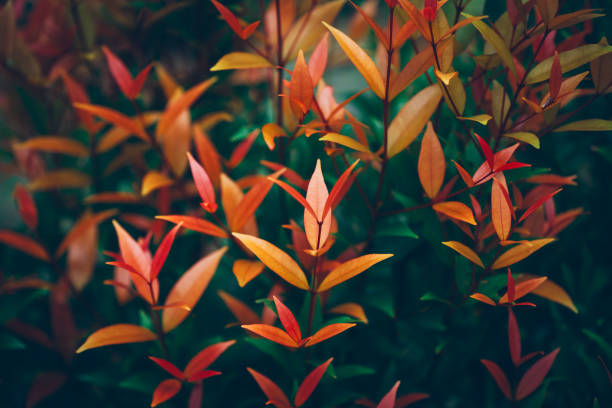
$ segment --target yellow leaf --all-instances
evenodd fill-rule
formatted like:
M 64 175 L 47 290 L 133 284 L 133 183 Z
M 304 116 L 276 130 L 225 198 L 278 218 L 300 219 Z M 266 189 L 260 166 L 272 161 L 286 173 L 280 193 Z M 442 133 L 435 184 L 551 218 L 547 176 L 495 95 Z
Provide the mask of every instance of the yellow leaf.
M 266 59 L 260 55 L 243 52 L 233 52 L 223 56 L 214 66 L 210 68 L 210 71 L 216 71 L 238 69 L 245 69 L 260 68 L 273 67 L 273 65 Z
M 383 80 L 378 69 L 373 61 L 363 49 L 348 36 L 339 30 L 323 22 L 323 23 L 330 31 L 341 47 L 369 85 L 372 90 L 380 99 L 384 99 L 385 95 L 385 88 Z
M 536 295 L 547 299 L 553 301 L 566 307 L 573 311 L 575 313 L 579 313 L 572 299 L 562 287 L 549 279 L 547 279 L 531 292 Z M 537 276 L 528 274 L 522 274 L 516 281 L 517 284 L 526 280 L 537 278 Z
M 441 145 L 431 122 L 428 122 L 426 130 L 421 144 L 421 148 L 418 160 L 418 173 L 421 184 L 429 198 L 434 198 L 439 192 L 444 180 L 445 169 L 446 165 L 443 151 Z
M 346 136 L 336 133 L 328 133 L 319 139 L 319 141 L 323 141 L 332 142 L 342 145 L 361 152 L 368 153 L 371 151 L 365 146 L 351 137 Z
M 164 155 L 171 167 L 173 173 L 180 176 L 185 172 L 188 160 L 187 153 L 189 151 L 192 137 L 191 116 L 189 109 L 185 109 L 179 114 L 171 125 L 165 131 L 157 136 L 162 148 Z M 182 94 L 178 91 L 173 98 L 168 104 L 167 111 L 173 109 L 173 105 L 179 102 Z
M 469 117 L 458 116 L 456 119 L 473 121 L 479 123 L 484 126 L 486 126 L 490 119 L 493 117 L 487 114 L 478 114 L 480 115 L 476 115 Z
M 192 309 L 198 301 L 207 287 L 215 272 L 222 257 L 228 249 L 227 247 L 222 247 L 201 259 L 184 273 L 175 284 L 166 298 L 165 305 L 169 305 L 178 303 L 183 304 Z M 168 308 L 163 310 L 162 319 L 162 324 L 164 332 L 169 332 L 179 325 L 188 315 L 190 311 L 180 308 Z
M 435 111 L 442 96 L 441 90 L 436 83 L 420 91 L 407 102 L 393 120 L 390 125 L 388 131 L 388 143 L 387 150 L 389 158 L 399 153 L 411 143 L 416 138 Z
M 523 142 L 529 144 L 538 150 L 540 147 L 540 141 L 538 137 L 534 133 L 528 132 L 510 132 L 512 133 L 507 133 L 503 135 L 503 136 L 515 139 Z
M 612 120 L 596 119 L 586 119 L 566 124 L 556 129 L 552 132 L 578 131 L 612 131 Z
M 141 195 L 145 196 L 154 191 L 160 188 L 168 186 L 173 184 L 173 180 L 164 174 L 157 171 L 149 171 L 142 180 Z
M 105 327 L 93 333 L 86 339 L 85 343 L 76 350 L 76 353 L 80 353 L 86 350 L 109 345 L 129 343 L 133 343 L 150 341 L 158 339 L 156 335 L 148 329 L 140 326 L 129 324 L 117 324 Z
M 452 79 L 457 77 L 459 72 L 455 71 L 446 73 L 440 71 L 436 68 L 434 66 L 434 72 L 437 78 L 443 82 L 446 86 L 450 85 L 450 83 Z
M 262 132 L 264 140 L 266 144 L 270 150 L 274 150 L 275 146 L 275 138 L 280 137 L 287 137 L 286 132 L 280 126 L 275 123 L 268 123 L 262 127 Z
M 456 241 L 446 241 L 441 244 L 445 245 L 454 250 L 463 256 L 477 265 L 484 269 L 484 265 L 482 261 L 478 255 L 472 249 L 461 243 Z
M 29 183 L 28 188 L 33 191 L 39 191 L 63 188 L 79 188 L 88 186 L 90 183 L 90 176 L 75 170 L 63 169 L 47 172 L 40 176 Z
M 340 314 L 348 315 L 357 319 L 361 321 L 366 324 L 368 323 L 368 319 L 362 306 L 356 303 L 350 302 L 348 303 L 341 304 L 329 309 L 329 313 Z
M 544 246 L 554 241 L 554 238 L 547 238 L 526 242 L 524 242 L 510 249 L 502 254 L 492 265 L 492 269 L 500 269 L 514 264 L 526 258 Z
M 372 266 L 380 262 L 393 256 L 393 254 L 368 254 L 350 260 L 333 269 L 323 280 L 317 289 L 317 292 L 322 292 L 328 290 L 337 285 L 363 272 Z
M 42 137 L 35 137 L 16 145 L 17 148 L 23 148 L 53 153 L 60 153 L 73 156 L 82 157 L 89 155 L 88 149 L 84 145 L 77 141 L 66 137 L 50 136 L 44 136 Z
M 434 210 L 457 220 L 465 222 L 472 225 L 477 225 L 472 210 L 466 205 L 460 202 L 456 201 L 448 201 L 434 204 L 433 207 Z
M 270 269 L 286 281 L 291 284 L 301 289 L 309 290 L 309 285 L 304 273 L 296 262 L 286 253 L 274 245 L 262 239 L 249 235 L 237 233 L 231 234 L 235 237 L 251 251 Z
M 232 270 L 235 276 L 240 287 L 243 287 L 249 282 L 260 274 L 264 270 L 264 265 L 260 262 L 256 260 L 251 260 L 239 259 L 234 262 Z

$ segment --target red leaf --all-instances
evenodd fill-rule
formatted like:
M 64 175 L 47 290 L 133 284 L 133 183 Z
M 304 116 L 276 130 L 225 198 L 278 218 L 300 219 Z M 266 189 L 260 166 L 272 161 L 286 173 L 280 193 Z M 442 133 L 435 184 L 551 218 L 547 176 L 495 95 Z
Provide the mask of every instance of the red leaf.
M 15 197 L 17 201 L 18 207 L 19 212 L 23 220 L 28 227 L 33 231 L 36 229 L 38 222 L 38 215 L 36 206 L 34 201 L 30 193 L 26 188 L 21 185 L 17 185 L 14 191 Z
M 26 253 L 41 260 L 49 262 L 50 261 L 50 257 L 46 249 L 33 239 L 23 235 L 7 230 L 0 230 L 0 242 Z
M 182 226 L 187 229 L 200 232 L 205 234 L 222 238 L 227 238 L 228 236 L 226 232 L 222 229 L 216 225 L 206 220 L 199 218 L 190 216 L 176 215 L 168 215 L 166 216 L 156 216 L 156 218 L 177 224 L 182 223 Z
M 293 314 L 288 307 L 287 307 L 274 295 L 273 298 L 279 318 L 282 324 L 286 331 L 292 338 L 296 343 L 300 344 L 302 338 L 300 328 Z
M 507 299 L 508 303 L 513 303 L 515 299 L 515 284 L 510 268 L 508 268 L 507 289 Z
M 26 408 L 30 408 L 33 407 L 46 398 L 54 394 L 63 386 L 67 379 L 67 375 L 61 372 L 45 372 L 37 375 L 34 380 L 28 392 L 26 404 Z
M 317 216 L 314 210 L 302 195 L 290 185 L 280 180 L 276 179 L 269 178 L 269 180 L 276 184 L 288 193 L 306 209 L 313 217 L 317 217 Z
M 527 209 L 519 219 L 518 222 L 520 222 L 526 218 L 535 211 L 543 204 L 551 198 L 562 190 L 562 188 L 560 188 L 556 190 L 552 192 L 551 192 L 540 198 Z
M 64 71 L 60 73 L 70 100 L 73 104 L 78 103 L 90 104 L 90 100 L 83 86 L 74 80 L 69 74 Z M 79 109 L 76 112 L 80 121 L 87 131 L 91 133 L 95 133 L 101 127 L 95 123 L 92 114 Z
M 260 130 L 258 127 L 248 134 L 248 136 L 236 147 L 232 153 L 229 161 L 227 165 L 228 168 L 232 169 L 238 166 L 242 161 L 250 149 L 253 143 L 259 134 Z
M 402 396 L 397 399 L 395 406 L 395 408 L 403 408 L 414 403 L 430 397 L 429 394 L 421 393 L 411 393 Z
M 282 390 L 270 379 L 247 366 L 248 371 L 255 380 L 270 402 L 271 402 L 279 408 L 291 408 L 291 405 L 288 399 Z
M 151 403 L 151 407 L 154 407 L 168 400 L 176 395 L 180 391 L 182 384 L 181 382 L 175 379 L 168 379 L 161 382 L 155 389 L 153 394 L 153 398 Z
M 124 95 L 129 99 L 134 99 L 129 96 L 132 85 L 132 75 L 122 61 L 111 51 L 106 47 L 106 46 L 102 46 L 102 49 L 105 55 L 109 69 L 115 81 L 121 90 Z
M 312 393 L 320 381 L 322 377 L 333 359 L 334 358 L 330 358 L 322 364 L 317 367 L 308 374 L 299 387 L 294 400 L 294 403 L 296 407 L 303 405 Z
M 507 163 L 495 169 L 495 172 L 499 172 L 511 170 L 519 168 L 530 167 L 531 167 L 531 164 L 524 163 L 518 162 L 514 162 L 510 163 Z
M 243 29 L 240 23 L 234 14 L 227 8 L 216 0 L 210 0 L 217 9 L 225 21 L 227 22 L 230 27 L 238 36 L 242 38 L 243 34 Z
M 358 164 L 359 160 L 356 160 L 353 164 L 344 171 L 338 179 L 329 194 L 324 206 L 322 218 L 325 219 L 329 211 L 337 206 L 347 192 L 351 185 L 354 179 L 351 174 L 357 164 Z
M 204 209 L 212 213 L 216 211 L 217 207 L 214 189 L 210 179 L 203 167 L 194 159 L 192 155 L 189 152 L 187 153 L 192 174 L 197 190 L 201 198 L 203 203 L 202 205 Z
M 193 375 L 188 378 L 188 381 L 193 382 L 197 382 L 213 376 L 221 375 L 221 372 L 217 371 L 209 370 L 203 370 Z
M 553 61 L 551 67 L 549 85 L 550 99 L 555 100 L 559 93 L 560 87 L 561 89 L 562 75 L 561 66 L 558 53 L 556 50 L 554 53 Z
M 186 366 L 184 372 L 189 381 L 192 381 L 191 377 L 201 371 L 206 369 L 226 350 L 235 343 L 235 340 L 228 341 L 217 343 L 209 346 L 205 348 L 193 357 Z
M 152 261 L 150 279 L 155 280 L 165 262 L 171 248 L 173 244 L 175 237 L 182 225 L 183 224 L 179 223 L 167 234 L 157 249 Z
M 132 82 L 130 89 L 129 96 L 127 95 L 129 99 L 135 99 L 139 95 L 142 88 L 147 78 L 150 71 L 153 66 L 153 63 L 151 63 L 141 71 Z
M 397 390 L 398 390 L 401 381 L 397 381 L 387 394 L 381 400 L 376 407 L 377 408 L 394 408 L 395 406 Z
M 173 364 L 165 359 L 149 356 L 149 360 L 150 359 L 170 374 L 180 380 L 184 380 L 185 376 L 181 370 L 179 369 Z
M 308 62 L 308 66 L 313 86 L 316 86 L 321 78 L 325 70 L 327 62 L 328 54 L 329 33 L 327 31 L 313 51 L 310 57 Z
M 494 156 L 492 151 L 490 147 L 487 142 L 482 139 L 479 135 L 475 133 L 474 135 L 475 135 L 479 143 L 486 160 L 492 170 L 494 167 Z
M 512 308 L 508 308 L 509 315 L 508 318 L 508 334 L 509 348 L 511 356 L 512 361 L 517 368 L 520 363 L 521 357 L 521 342 L 520 333 L 517 321 L 515 316 L 512 310 Z
M 546 355 L 539 360 L 532 366 L 526 372 L 521 379 L 516 390 L 516 400 L 520 400 L 526 397 L 536 390 L 543 381 L 551 368 L 560 349 L 559 347 L 552 352 Z
M 498 386 L 504 395 L 508 400 L 512 400 L 512 394 L 509 382 L 505 374 L 497 364 L 489 360 L 481 359 L 481 363 L 485 366 L 492 376 Z

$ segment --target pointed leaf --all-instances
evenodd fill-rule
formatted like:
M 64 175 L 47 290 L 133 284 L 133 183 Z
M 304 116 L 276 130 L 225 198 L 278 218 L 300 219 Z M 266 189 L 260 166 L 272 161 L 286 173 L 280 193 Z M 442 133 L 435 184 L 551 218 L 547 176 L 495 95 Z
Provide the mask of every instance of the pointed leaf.
M 510 249 L 502 254 L 493 264 L 491 268 L 494 269 L 500 269 L 514 264 L 526 258 L 544 246 L 554 241 L 554 238 L 546 238 L 522 243 Z
M 128 117 L 115 110 L 101 106 L 84 103 L 74 103 L 74 107 L 82 111 L 84 111 L 99 117 L 104 120 L 113 124 L 114 125 L 124 129 L 131 134 L 136 135 L 143 140 L 149 140 L 149 137 L 146 132 L 142 127 L 139 121 Z
M 561 67 L 561 72 L 565 73 L 572 70 L 597 58 L 612 52 L 612 46 L 601 44 L 590 44 L 583 45 L 571 50 L 559 53 L 559 59 Z M 525 83 L 529 85 L 547 80 L 549 78 L 552 65 L 554 60 L 554 55 L 539 63 L 529 72 L 526 78 Z
M 447 246 L 454 250 L 472 262 L 484 269 L 485 268 L 483 263 L 479 256 L 472 249 L 465 245 L 459 242 L 455 241 L 447 241 L 441 243 Z
M 326 133 L 323 137 L 319 138 L 319 141 L 333 142 L 360 152 L 367 153 L 371 151 L 365 146 L 351 137 L 346 136 L 336 133 Z
M 561 348 L 558 348 L 543 357 L 530 367 L 520 380 L 516 390 L 516 400 L 521 400 L 529 395 L 539 387 L 550 370 Z
M 169 232 L 166 235 L 157 249 L 153 258 L 151 266 L 151 280 L 155 280 L 164 264 L 178 232 L 182 225 L 179 223 Z
M 337 323 L 326 326 L 319 330 L 306 341 L 304 347 L 310 347 L 316 344 L 335 336 L 356 325 L 355 323 Z
M 223 56 L 214 66 L 210 68 L 210 71 L 217 71 L 239 69 L 270 68 L 274 66 L 266 59 L 260 55 L 244 52 L 233 52 Z
M 89 186 L 91 182 L 90 176 L 77 170 L 65 169 L 49 171 L 31 181 L 28 185 L 28 189 L 32 191 L 45 191 L 66 188 L 83 188 Z
M 579 313 L 573 301 L 566 291 L 559 285 L 549 279 L 545 279 L 538 286 L 531 290 L 531 293 L 562 305 L 570 309 L 575 313 Z M 536 276 L 527 274 L 523 274 L 520 278 L 520 283 L 516 286 L 520 286 L 523 280 L 542 279 Z
M 268 401 L 273 403 L 278 408 L 291 408 L 291 405 L 288 399 L 281 389 L 272 381 L 270 379 L 247 366 L 248 371 L 255 380 L 260 388 L 264 393 L 268 399 Z
M 173 376 L 180 380 L 184 380 L 185 376 L 181 370 L 177 368 L 174 364 L 164 359 L 155 357 L 149 356 L 149 360 L 150 359 L 167 372 Z
M 494 30 L 481 20 L 475 20 L 472 21 L 473 26 L 480 32 L 483 37 L 497 52 L 497 53 L 504 63 L 510 70 L 513 74 L 515 78 L 519 79 L 517 73 L 516 68 L 514 63 L 514 59 L 503 38 L 500 37 Z M 468 18 L 472 18 L 474 17 L 466 13 L 461 13 Z
M 491 201 L 491 216 L 494 227 L 500 241 L 506 240 L 507 239 L 511 229 L 512 217 L 511 210 L 505 198 L 503 190 L 505 189 L 503 185 L 494 178 L 494 183 L 492 184 Z
M 372 266 L 380 262 L 393 256 L 393 254 L 370 254 L 368 255 L 364 255 L 350 260 L 333 269 L 323 280 L 317 289 L 317 292 L 322 292 L 328 290 L 337 285 L 363 272 Z
M 154 407 L 170 399 L 176 395 L 180 390 L 182 386 L 181 382 L 175 379 L 168 379 L 161 382 L 155 389 L 153 394 L 153 398 L 151 403 L 151 407 Z
M 612 120 L 596 119 L 586 119 L 566 124 L 555 129 L 553 132 L 580 131 L 612 131 Z
M 7 230 L 0 230 L 0 242 L 19 250 L 41 260 L 49 262 L 51 258 L 45 248 L 33 239 L 23 235 Z
M 285 170 L 280 170 L 267 177 L 261 178 L 244 196 L 238 205 L 235 210 L 235 216 L 229 220 L 229 226 L 232 231 L 241 231 L 245 224 L 250 220 L 265 198 L 273 185 L 272 179 L 278 178 Z
M 152 341 L 157 339 L 157 335 L 144 327 L 130 324 L 115 324 L 98 330 L 90 335 L 82 345 L 77 349 L 76 353 L 80 353 L 86 350 L 99 347 L 118 344 L 133 343 Z
M 313 84 L 308 67 L 306 64 L 302 50 L 299 50 L 298 55 L 291 77 L 289 89 L 290 106 L 295 116 L 301 121 L 309 110 L 313 99 Z M 300 102 L 298 104 L 294 102 Z
M 521 283 L 516 284 L 514 291 L 514 296 L 510 297 L 508 293 L 504 294 L 499 301 L 500 304 L 504 303 L 508 303 L 510 298 L 515 301 L 532 292 L 546 281 L 548 277 L 539 277 L 519 282 Z
M 267 339 L 287 347 L 298 348 L 301 344 L 296 343 L 294 339 L 286 332 L 274 326 L 269 325 L 265 324 L 252 324 L 248 325 L 242 325 L 241 327 L 249 331 Z
M 456 201 L 447 201 L 434 204 L 432 207 L 436 212 L 439 212 L 451 218 L 473 225 L 477 225 L 477 224 L 472 211 L 468 206 L 460 202 Z
M 189 381 L 193 381 L 191 377 L 206 369 L 222 354 L 237 341 L 233 340 L 227 341 L 214 344 L 207 347 L 202 350 L 191 359 L 185 368 L 184 373 Z
M 259 316 L 244 303 L 238 299 L 223 291 L 219 290 L 217 293 L 227 307 L 236 318 L 240 324 L 250 324 L 259 323 L 261 320 Z
M 377 408 L 394 408 L 396 403 L 396 399 L 397 391 L 400 385 L 400 381 L 398 380 L 385 396 L 381 400 L 376 407 Z
M 331 362 L 332 362 L 333 358 L 330 358 L 322 364 L 317 367 L 308 374 L 299 387 L 295 397 L 294 402 L 296 408 L 304 404 L 308 399 L 320 381 L 328 367 Z
M 77 141 L 66 137 L 50 136 L 42 136 L 28 139 L 24 142 L 15 145 L 15 147 L 21 149 L 23 148 L 52 153 L 60 153 L 73 156 L 81 157 L 85 157 L 89 155 L 89 151 L 84 145 Z
M 520 333 L 517 321 L 515 316 L 512 310 L 512 308 L 508 308 L 508 334 L 509 348 L 511 356 L 512 361 L 516 367 L 518 366 L 521 358 L 521 342 Z
M 324 219 L 323 214 L 329 193 L 322 174 L 320 161 L 318 158 L 315 169 L 310 179 L 307 190 L 306 196 L 306 200 L 315 212 L 316 217 L 311 214 L 306 208 L 304 212 L 304 228 L 307 239 L 312 249 L 317 250 L 323 247 L 326 242 L 330 232 L 331 224 L 331 214 L 327 214 Z
M 368 323 L 368 319 L 362 306 L 356 303 L 351 302 L 347 303 L 344 303 L 336 306 L 328 310 L 329 313 L 340 314 L 347 315 L 355 318 L 361 321 L 366 324 Z
M 141 195 L 145 196 L 158 189 L 171 185 L 175 182 L 166 175 L 162 173 L 157 171 L 152 170 L 147 173 L 143 179 L 141 189 Z
M 487 369 L 504 395 L 508 400 L 512 400 L 512 393 L 509 382 L 505 374 L 497 364 L 489 360 L 481 359 L 481 362 Z
M 264 270 L 265 265 L 260 262 L 256 260 L 251 260 L 239 259 L 234 262 L 232 271 L 237 280 L 240 287 L 243 287 L 249 282 L 260 274 Z
M 484 303 L 492 306 L 496 306 L 497 305 L 492 299 L 487 296 L 480 293 L 475 293 L 471 295 L 470 294 L 470 298 L 477 300 Z
M 189 152 L 187 154 L 192 175 L 197 189 L 203 203 L 203 207 L 208 211 L 212 213 L 216 212 L 217 206 L 215 195 L 214 188 L 208 175 L 204 169 L 193 157 Z
M 200 232 L 205 234 L 222 238 L 227 238 L 228 236 L 226 232 L 222 229 L 216 225 L 206 220 L 199 218 L 190 216 L 176 215 L 168 215 L 164 216 L 156 216 L 156 219 L 159 219 L 178 224 L 182 222 L 184 228 L 191 230 Z
M 439 192 L 444 180 L 445 167 L 446 167 L 444 154 L 441 145 L 431 122 L 428 122 L 427 127 L 422 140 L 420 153 L 418 160 L 418 173 L 421 184 L 426 193 L 429 198 L 434 198 Z
M 298 345 L 302 340 L 300 328 L 293 314 L 288 307 L 287 307 L 275 296 L 273 296 L 273 300 L 275 305 L 278 316 L 285 330 Z

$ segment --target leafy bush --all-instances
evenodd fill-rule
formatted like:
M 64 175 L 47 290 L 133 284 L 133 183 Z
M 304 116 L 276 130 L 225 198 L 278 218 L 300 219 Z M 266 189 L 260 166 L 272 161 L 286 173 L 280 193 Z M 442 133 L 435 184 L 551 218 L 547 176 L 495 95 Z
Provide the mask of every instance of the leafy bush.
M 0 345 L 2 406 L 132 406 L 245 407 L 269 405 L 284 407 L 469 407 L 596 407 L 612 405 L 609 248 L 610 136 L 611 47 L 603 36 L 608 20 L 602 8 L 577 8 L 578 3 L 541 0 L 496 2 L 413 0 L 223 2 L 99 2 L 80 0 L 6 1 L 0 12 L 0 36 L 3 175 L 0 288 Z

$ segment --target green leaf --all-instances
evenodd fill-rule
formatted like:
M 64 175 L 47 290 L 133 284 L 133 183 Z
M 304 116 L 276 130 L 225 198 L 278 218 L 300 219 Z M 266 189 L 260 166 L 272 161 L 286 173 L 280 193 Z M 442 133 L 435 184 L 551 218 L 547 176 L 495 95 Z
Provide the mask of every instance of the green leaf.
M 345 365 L 336 367 L 335 372 L 337 379 L 345 379 L 352 378 L 360 376 L 376 374 L 376 370 L 369 367 L 355 364 L 351 364 L 349 365 Z
M 612 120 L 596 119 L 587 119 L 569 123 L 567 124 L 555 129 L 553 132 L 576 131 L 612 131 Z
M 591 44 L 578 47 L 572 50 L 566 51 L 559 54 L 559 59 L 561 66 L 562 73 L 568 72 L 601 56 L 612 52 L 612 46 L 600 44 Z M 553 60 L 553 57 L 549 57 L 534 67 L 528 74 L 526 78 L 526 84 L 532 84 L 544 81 L 550 77 L 550 73 Z
M 391 237 L 401 237 L 418 239 L 418 236 L 409 226 L 396 225 L 395 226 L 391 226 L 377 230 L 375 234 L 376 237 L 382 237 L 386 236 Z
M 603 352 L 607 355 L 608 359 L 612 359 L 612 346 L 602 337 L 596 333 L 588 329 L 583 329 L 582 331 L 585 335 L 599 346 Z
M 22 350 L 26 348 L 25 344 L 20 340 L 12 335 L 6 334 L 0 334 L 0 350 Z

